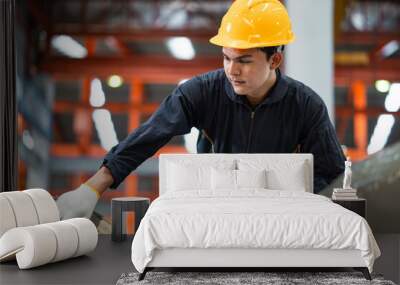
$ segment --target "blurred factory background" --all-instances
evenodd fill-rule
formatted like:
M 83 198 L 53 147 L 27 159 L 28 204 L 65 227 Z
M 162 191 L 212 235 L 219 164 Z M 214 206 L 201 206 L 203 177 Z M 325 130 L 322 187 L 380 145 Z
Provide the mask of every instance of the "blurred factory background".
M 47 189 L 55 196 L 76 188 L 98 169 L 106 152 L 147 119 L 177 85 L 195 75 L 222 67 L 221 49 L 208 43 L 208 39 L 216 33 L 220 20 L 232 1 L 90 0 L 16 0 L 17 101 L 18 107 L 19 189 L 38 187 Z M 316 89 L 327 104 L 340 141 L 348 156 L 354 161 L 354 186 L 359 189 L 359 196 L 368 198 L 368 220 L 375 231 L 383 233 L 400 233 L 399 199 L 400 175 L 400 1 L 337 0 L 333 1 L 287 0 L 286 4 L 294 22 L 294 30 L 297 36 L 297 48 L 288 47 L 284 71 Z M 119 188 L 105 193 L 95 211 L 106 220 L 110 219 L 110 199 L 114 197 L 139 195 L 153 199 L 158 196 L 158 153 L 194 152 L 198 131 L 193 129 L 191 134 L 173 139 L 152 158 L 131 174 Z M 327 80 L 318 80 L 321 87 L 312 79 L 322 72 L 324 60 L 328 65 Z M 326 29 L 325 39 L 310 31 L 310 27 Z M 332 187 L 340 183 L 340 178 L 324 193 L 329 196 Z M 303 22 L 309 23 L 303 36 L 301 28 Z M 328 45 L 326 49 L 318 45 L 322 41 Z M 321 14 L 320 10 L 325 10 L 328 16 Z
M 105 154 L 109 150 L 143 122 L 156 110 L 163 99 L 181 82 L 197 74 L 221 67 L 221 50 L 209 44 L 208 40 L 216 31 L 220 19 L 230 5 L 229 1 L 40 1 L 17 1 L 16 13 L 17 21 L 18 76 L 17 81 L 19 152 L 19 188 L 41 187 L 48 190 L 55 196 L 77 187 L 86 180 L 98 169 Z M 193 134 L 183 137 L 177 137 L 159 151 L 154 158 L 147 161 L 137 170 L 130 175 L 118 189 L 106 192 L 95 210 L 108 220 L 110 216 L 109 202 L 112 197 L 139 195 L 153 199 L 158 196 L 158 169 L 157 154 L 171 152 L 177 153 L 194 152 L 197 138 L 196 129 Z
M 74 0 L 70 1 L 50 0 L 16 1 L 17 37 L 17 62 L 18 126 L 20 158 L 19 163 L 19 188 L 43 187 L 56 196 L 78 186 L 97 170 L 106 152 L 151 115 L 165 97 L 181 82 L 193 76 L 222 66 L 221 49 L 208 43 L 208 39 L 216 33 L 220 20 L 232 1 L 140 1 Z M 400 141 L 400 48 L 400 3 L 396 1 L 333 1 L 333 29 L 333 117 L 339 139 L 353 161 L 363 161 L 375 153 Z M 158 196 L 157 161 L 156 155 L 136 171 L 115 191 L 110 191 L 103 195 L 105 210 L 100 203 L 98 210 L 106 215 L 109 198 L 123 195 L 139 195 L 154 198 Z M 195 152 L 196 130 L 190 135 L 175 138 L 159 152 Z M 308 45 L 315 55 L 329 52 Z M 321 71 L 314 70 L 312 76 Z

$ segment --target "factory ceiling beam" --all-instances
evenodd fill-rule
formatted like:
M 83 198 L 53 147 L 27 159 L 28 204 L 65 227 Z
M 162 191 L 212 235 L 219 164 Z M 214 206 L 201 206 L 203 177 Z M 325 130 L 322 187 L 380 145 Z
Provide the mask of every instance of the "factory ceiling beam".
M 83 156 L 80 149 L 77 144 L 59 143 L 53 143 L 51 146 L 50 152 L 53 157 L 67 157 L 72 158 L 83 157 L 88 157 L 103 158 L 107 152 L 104 148 L 99 145 L 95 144 L 91 144 L 87 146 L 87 152 Z M 183 146 L 173 145 L 166 145 L 157 151 L 153 156 L 158 157 L 162 153 L 187 153 L 187 149 Z
M 342 44 L 347 45 L 351 44 L 370 45 L 377 45 L 394 40 L 400 41 L 400 31 L 393 32 L 389 32 L 371 31 L 369 32 L 341 32 L 335 40 L 335 44 Z
M 107 102 L 101 107 L 108 110 L 114 114 L 125 114 L 130 112 L 139 111 L 144 114 L 149 115 L 153 114 L 160 105 L 157 103 L 147 103 L 142 105 L 131 103 L 125 103 Z M 80 102 L 73 102 L 60 100 L 56 100 L 53 105 L 53 112 L 58 113 L 73 112 L 79 107 L 85 109 L 93 110 L 93 106 L 89 104 L 83 104 Z
M 95 57 L 80 59 L 64 58 L 58 57 L 48 58 L 40 64 L 40 69 L 53 75 L 62 75 L 91 76 L 108 76 L 111 74 L 118 74 L 122 76 L 132 76 L 147 82 L 165 82 L 176 83 L 180 80 L 186 78 L 209 71 L 213 69 L 221 68 L 223 64 L 222 57 L 197 57 L 191 61 L 177 60 L 167 56 L 148 55 L 143 56 L 115 57 Z
M 97 171 L 102 163 L 103 159 L 94 157 L 54 157 L 54 155 L 51 159 L 51 168 L 50 170 L 52 174 L 59 174 L 63 175 L 70 174 L 76 174 L 77 171 L 89 173 L 93 173 Z M 141 175 L 149 176 L 154 175 L 158 176 L 158 158 L 152 157 L 144 161 L 136 170 L 135 168 L 134 174 Z
M 398 117 L 400 117 L 400 111 L 394 112 L 389 112 L 383 107 L 366 107 L 365 110 L 355 110 L 353 105 L 348 105 L 346 106 L 336 106 L 335 109 L 335 114 L 341 117 L 342 118 L 353 118 L 355 114 L 364 114 L 370 117 L 377 117 L 384 114 L 392 115 Z
M 124 41 L 124 40 L 117 38 L 113 38 L 114 41 L 121 55 L 126 56 L 132 55 L 134 54 L 133 52 Z
M 349 86 L 350 83 L 355 80 L 361 80 L 368 84 L 373 84 L 377 80 L 381 79 L 385 79 L 391 81 L 400 81 L 400 64 L 399 60 L 386 60 L 381 63 L 375 66 L 335 66 L 335 84 L 338 86 Z M 393 63 L 393 65 L 389 64 Z
M 217 29 L 197 29 L 193 28 L 175 29 L 153 28 L 139 29 L 127 29 L 122 27 L 112 28 L 106 25 L 97 25 L 93 24 L 88 27 L 81 27 L 80 25 L 75 27 L 55 24 L 51 35 L 67 35 L 81 37 L 95 37 L 102 38 L 110 36 L 126 40 L 139 40 L 144 41 L 164 39 L 170 37 L 177 37 L 182 36 L 197 40 L 207 41 L 217 33 Z M 341 32 L 339 36 L 335 39 L 335 44 L 342 44 L 379 45 L 394 40 L 400 41 L 400 32 Z
M 97 38 L 114 37 L 119 39 L 137 41 L 150 41 L 163 39 L 171 37 L 187 37 L 193 40 L 207 41 L 218 32 L 216 29 L 178 29 L 148 28 L 139 30 L 137 29 L 128 29 L 124 28 L 112 29 L 108 26 L 100 25 L 91 25 L 91 29 L 85 28 L 78 26 L 76 28 L 58 27 L 56 25 L 51 35 L 66 35 L 80 37 L 90 37 Z
M 390 114 L 396 116 L 400 116 L 400 111 L 394 112 L 390 112 L 386 111 L 384 107 L 369 107 L 364 111 L 355 111 L 353 106 L 337 106 L 335 109 L 336 114 L 338 114 L 342 117 L 353 117 L 355 113 L 364 113 L 372 117 L 377 117 L 382 114 Z M 54 104 L 53 111 L 56 113 L 64 113 L 73 112 L 78 108 L 93 110 L 93 107 L 88 105 L 83 107 L 82 104 L 78 102 L 74 102 L 57 100 Z M 134 112 L 135 110 L 139 110 L 139 106 L 134 104 L 118 103 L 107 103 L 102 107 L 110 111 L 114 114 L 125 114 L 130 112 Z M 154 103 L 152 104 L 147 104 L 140 107 L 140 112 L 146 115 L 150 115 L 154 113 L 158 108 L 160 104 Z
M 40 65 L 40 69 L 55 76 L 95 76 L 106 77 L 112 74 L 119 74 L 122 76 L 132 76 L 147 82 L 159 82 L 176 84 L 179 80 L 197 75 L 214 69 L 221 68 L 223 64 L 222 59 L 218 56 L 201 56 L 189 61 L 177 60 L 169 56 L 155 55 L 141 55 L 139 56 L 111 57 L 95 57 L 80 59 L 75 59 L 60 57 L 46 58 Z M 342 86 L 347 85 L 353 80 L 358 79 L 370 83 L 378 79 L 385 79 L 393 81 L 400 81 L 400 59 L 385 59 L 378 63 L 367 66 L 349 66 L 335 65 L 335 83 Z

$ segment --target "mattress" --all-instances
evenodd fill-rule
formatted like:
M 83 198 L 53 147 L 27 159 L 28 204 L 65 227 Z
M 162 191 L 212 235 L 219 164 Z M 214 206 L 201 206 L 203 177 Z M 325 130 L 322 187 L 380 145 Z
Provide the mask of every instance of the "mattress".
M 364 218 L 334 203 L 328 198 L 307 192 L 260 189 L 242 189 L 238 191 L 225 191 L 212 192 L 202 191 L 190 191 L 168 192 L 154 200 L 139 227 L 132 243 L 132 261 L 136 269 L 141 273 L 153 258 L 156 250 L 179 248 L 188 249 L 306 249 L 359 250 L 368 269 L 372 272 L 374 260 L 381 254 L 368 224 Z

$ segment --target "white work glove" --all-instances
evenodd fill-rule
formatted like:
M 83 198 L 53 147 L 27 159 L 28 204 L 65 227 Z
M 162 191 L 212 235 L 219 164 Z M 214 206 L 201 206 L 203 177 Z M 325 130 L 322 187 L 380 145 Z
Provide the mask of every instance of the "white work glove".
M 96 190 L 86 184 L 82 184 L 81 186 L 74 190 L 65 193 L 60 196 L 56 201 L 60 214 L 60 219 L 63 220 L 72 218 L 83 217 L 90 218 L 93 212 L 98 200 L 100 196 Z

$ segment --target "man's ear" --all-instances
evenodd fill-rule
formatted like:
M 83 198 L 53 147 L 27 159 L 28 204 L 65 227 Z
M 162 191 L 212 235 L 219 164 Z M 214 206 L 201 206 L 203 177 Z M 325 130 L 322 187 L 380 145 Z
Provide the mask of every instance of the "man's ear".
M 283 60 L 283 54 L 280 52 L 276 52 L 271 56 L 269 60 L 270 62 L 270 69 L 276 70 L 281 64 Z

